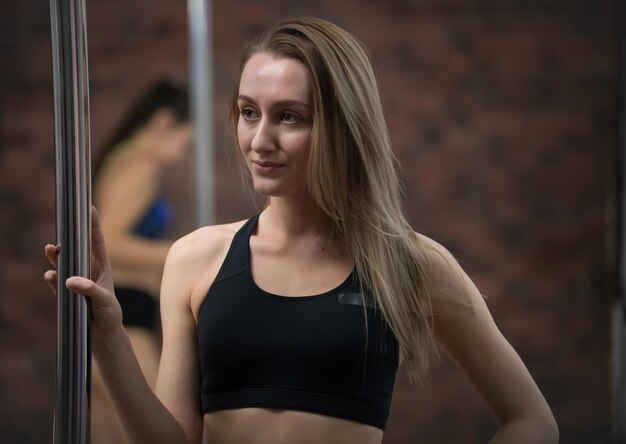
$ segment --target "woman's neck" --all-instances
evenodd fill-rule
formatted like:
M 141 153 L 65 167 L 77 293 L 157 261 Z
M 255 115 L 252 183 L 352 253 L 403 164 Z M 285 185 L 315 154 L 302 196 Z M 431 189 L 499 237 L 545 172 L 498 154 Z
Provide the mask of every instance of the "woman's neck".
M 327 238 L 331 230 L 331 224 L 329 219 L 313 201 L 309 196 L 292 196 L 288 197 L 272 197 L 264 215 L 270 226 L 287 236 L 320 235 Z

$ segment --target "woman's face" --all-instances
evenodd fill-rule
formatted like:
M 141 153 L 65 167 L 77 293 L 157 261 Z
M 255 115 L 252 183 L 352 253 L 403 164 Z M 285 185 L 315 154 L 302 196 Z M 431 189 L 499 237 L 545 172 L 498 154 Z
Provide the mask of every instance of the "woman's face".
M 297 60 L 285 58 L 277 58 L 267 53 L 261 52 L 252 56 L 246 64 L 242 73 L 237 104 L 240 112 L 237 127 L 238 142 L 252 176 L 254 187 L 258 192 L 268 196 L 284 196 L 304 191 L 306 180 L 306 167 L 310 151 L 313 111 L 309 73 L 305 66 Z
M 145 125 L 138 130 L 134 136 L 136 143 L 144 152 L 147 156 L 151 156 L 163 165 L 172 165 L 180 162 L 184 160 L 191 144 L 193 135 L 190 124 L 186 122 L 177 121 L 175 113 L 170 109 L 166 107 L 159 109 L 152 114 Z

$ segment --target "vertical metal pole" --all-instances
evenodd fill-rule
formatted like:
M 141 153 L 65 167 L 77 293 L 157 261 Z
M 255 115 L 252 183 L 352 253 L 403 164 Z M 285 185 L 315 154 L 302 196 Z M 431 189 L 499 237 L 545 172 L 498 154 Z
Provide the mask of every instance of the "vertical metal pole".
M 89 277 L 90 269 L 90 140 L 85 0 L 50 0 L 52 39 L 52 60 L 53 64 L 56 165 L 56 218 L 57 242 L 62 246 L 57 266 L 58 278 L 57 340 L 56 399 L 54 426 L 54 444 L 89 443 L 89 408 L 91 369 L 89 318 L 89 307 L 84 297 L 71 294 L 64 285 L 66 278 L 75 275 Z
M 617 257 L 618 298 L 613 304 L 611 316 L 611 365 L 612 387 L 612 442 L 616 444 L 626 443 L 626 36 L 622 30 L 619 75 L 620 94 L 617 158 L 617 200 L 616 204 L 617 230 L 616 234 L 618 247 Z
M 617 444 L 626 443 L 626 333 L 626 305 L 623 298 L 619 298 L 613 305 L 611 312 L 611 335 L 612 351 L 611 356 L 612 390 L 612 411 L 613 415 L 612 422 L 613 443 Z
M 213 142 L 214 128 L 213 99 L 213 77 L 210 63 L 212 56 L 211 26 L 212 22 L 211 6 L 209 0 L 188 0 L 190 60 L 190 97 L 195 135 L 194 163 L 195 173 L 195 194 L 196 222 L 198 226 L 208 225 L 214 222 L 215 193 L 214 184 L 214 151 Z

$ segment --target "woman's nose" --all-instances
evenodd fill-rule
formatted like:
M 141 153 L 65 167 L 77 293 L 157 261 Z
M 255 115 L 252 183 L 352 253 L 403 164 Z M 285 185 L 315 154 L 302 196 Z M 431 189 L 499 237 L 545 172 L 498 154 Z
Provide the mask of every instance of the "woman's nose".
M 265 119 L 261 119 L 255 129 L 255 132 L 251 142 L 251 149 L 258 152 L 261 151 L 271 151 L 276 149 L 274 130 L 270 122 Z

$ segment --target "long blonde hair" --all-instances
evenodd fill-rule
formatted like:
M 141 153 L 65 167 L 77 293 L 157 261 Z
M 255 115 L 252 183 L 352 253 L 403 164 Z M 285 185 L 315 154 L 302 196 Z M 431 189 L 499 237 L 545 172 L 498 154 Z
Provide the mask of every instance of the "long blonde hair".
M 430 291 L 424 270 L 426 259 L 424 248 L 406 220 L 401 203 L 401 190 L 373 68 L 366 50 L 352 35 L 332 23 L 316 18 L 300 18 L 285 21 L 275 25 L 245 47 L 241 58 L 240 75 L 249 59 L 256 53 L 265 52 L 281 58 L 296 59 L 306 66 L 311 76 L 313 101 L 313 123 L 311 147 L 307 178 L 309 192 L 316 203 L 331 220 L 335 233 L 345 244 L 355 263 L 361 286 L 371 290 L 377 306 L 396 337 L 413 380 L 422 381 L 428 367 L 430 343 L 432 339 Z M 235 134 L 239 111 L 235 93 L 231 104 L 230 119 L 231 133 Z

